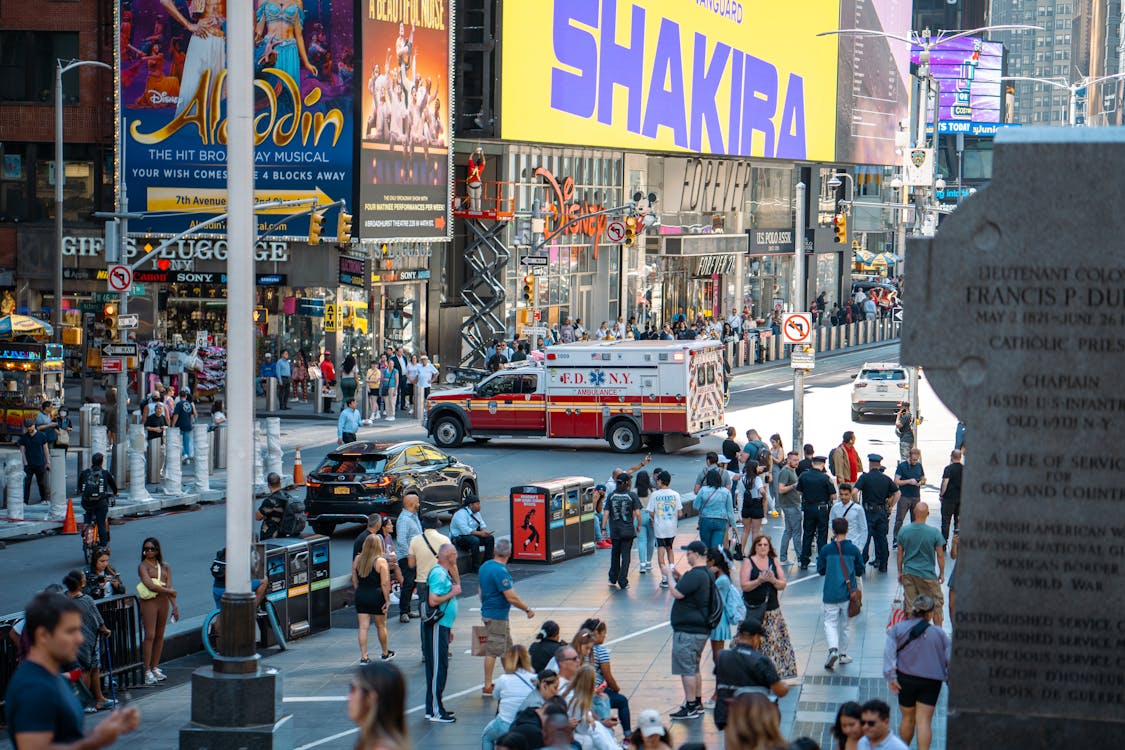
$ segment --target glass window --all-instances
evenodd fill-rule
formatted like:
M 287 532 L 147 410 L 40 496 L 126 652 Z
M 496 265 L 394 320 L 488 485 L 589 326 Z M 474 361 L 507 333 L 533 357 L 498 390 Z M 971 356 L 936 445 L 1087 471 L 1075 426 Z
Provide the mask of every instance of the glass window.
M 794 222 L 793 207 L 793 188 L 794 174 L 792 169 L 787 167 L 776 168 L 757 167 L 753 168 L 750 208 L 754 227 L 762 228 L 791 228 Z
M 537 390 L 537 382 L 538 376 L 534 374 L 525 374 L 521 376 L 522 378 L 522 392 L 525 394 L 535 394 Z
M 498 376 L 481 384 L 477 395 L 480 397 L 488 398 L 503 394 L 521 393 L 521 386 L 519 380 L 520 376 L 509 374 Z
M 427 446 L 420 446 L 420 449 L 423 455 L 424 461 L 430 465 L 444 464 L 448 463 L 448 457 L 433 447 Z
M 410 446 L 404 451 L 406 463 L 410 465 L 420 465 L 426 463 L 426 455 L 422 446 Z
M 0 101 L 21 102 L 53 102 L 54 84 L 57 61 L 78 58 L 78 32 L 20 31 L 0 31 Z M 63 98 L 66 103 L 75 104 L 79 102 L 79 71 L 72 71 L 63 78 Z
M 330 454 L 318 468 L 317 473 L 356 474 L 380 474 L 385 470 L 388 458 L 382 455 L 368 455 L 360 456 L 336 454 Z

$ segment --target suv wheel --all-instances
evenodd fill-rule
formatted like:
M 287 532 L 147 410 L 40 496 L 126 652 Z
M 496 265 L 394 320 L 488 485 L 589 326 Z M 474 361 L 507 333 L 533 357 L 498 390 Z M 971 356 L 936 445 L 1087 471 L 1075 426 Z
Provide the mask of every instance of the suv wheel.
M 435 443 L 442 448 L 456 448 L 462 444 L 464 437 L 464 430 L 460 421 L 457 417 L 448 414 L 435 419 L 431 431 Z
M 476 489 L 471 481 L 467 481 L 462 484 L 460 495 L 461 503 L 461 507 L 464 506 L 466 498 L 476 494 Z
M 622 453 L 630 453 L 635 452 L 640 448 L 641 442 L 640 434 L 634 423 L 628 420 L 620 420 L 611 425 L 607 434 L 607 440 L 610 446 L 614 451 Z
M 863 417 L 862 412 L 852 407 L 851 412 L 851 417 L 853 421 L 858 422 L 863 422 Z
M 336 527 L 336 523 L 315 521 L 311 523 L 312 530 L 317 534 L 328 536 L 331 536 Z

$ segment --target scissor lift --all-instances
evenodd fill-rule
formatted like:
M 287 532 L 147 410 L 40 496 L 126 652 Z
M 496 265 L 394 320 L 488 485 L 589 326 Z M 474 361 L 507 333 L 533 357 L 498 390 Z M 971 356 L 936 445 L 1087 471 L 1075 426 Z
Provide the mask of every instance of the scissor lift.
M 453 215 L 464 220 L 473 237 L 465 249 L 465 258 L 472 272 L 461 290 L 461 297 L 470 311 L 469 317 L 462 323 L 460 334 L 468 349 L 459 363 L 463 366 L 470 365 L 478 358 L 483 360 L 486 347 L 490 342 L 505 336 L 505 325 L 496 312 L 504 303 L 503 271 L 512 256 L 501 236 L 508 222 L 514 217 L 513 199 L 514 185 L 508 182 L 486 181 L 482 183 L 480 200 L 472 201 L 465 180 L 459 180 L 453 203 Z

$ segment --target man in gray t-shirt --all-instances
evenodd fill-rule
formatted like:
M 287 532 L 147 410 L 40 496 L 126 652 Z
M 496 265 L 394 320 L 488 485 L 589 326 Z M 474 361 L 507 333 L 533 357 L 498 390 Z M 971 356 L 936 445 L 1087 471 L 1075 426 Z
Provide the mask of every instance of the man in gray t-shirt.
M 790 539 L 792 541 L 795 554 L 799 559 L 800 553 L 799 545 L 802 536 L 803 514 L 801 510 L 801 496 L 797 488 L 798 477 L 796 470 L 800 457 L 796 451 L 790 451 L 787 455 L 786 463 L 780 469 L 777 481 L 779 496 L 778 504 L 784 517 L 785 526 L 780 545 L 780 563 L 787 563 Z

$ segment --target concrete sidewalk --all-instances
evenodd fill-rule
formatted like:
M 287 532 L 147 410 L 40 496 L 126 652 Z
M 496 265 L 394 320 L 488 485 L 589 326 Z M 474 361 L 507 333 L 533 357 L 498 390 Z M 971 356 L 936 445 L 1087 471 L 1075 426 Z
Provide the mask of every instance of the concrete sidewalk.
M 598 617 L 606 621 L 614 673 L 628 698 L 634 719 L 643 708 L 656 708 L 666 717 L 683 699 L 679 681 L 670 672 L 671 631 L 666 622 L 673 597 L 658 585 L 658 577 L 637 574 L 634 561 L 627 592 L 603 585 L 608 556 L 600 552 L 553 567 L 512 565 L 516 590 L 537 613 L 534 621 L 513 610 L 512 633 L 515 642 L 529 644 L 543 619 L 558 621 L 565 639 L 570 637 L 584 618 Z M 828 732 L 840 703 L 877 697 L 896 705 L 880 673 L 885 628 L 897 587 L 895 576 L 875 573 L 864 582 L 865 609 L 856 621 L 850 654 L 855 662 L 825 671 L 820 577 L 791 565 L 786 571 L 791 583 L 780 600 L 798 658 L 799 683 L 780 704 L 786 737 L 810 736 L 826 748 L 831 746 Z M 293 715 L 297 749 L 354 747 L 355 735 L 344 710 L 348 681 L 359 660 L 353 609 L 335 612 L 332 630 L 291 644 L 289 652 L 263 651 L 265 665 L 279 669 L 284 676 L 285 711 Z M 405 673 L 408 685 L 408 721 L 413 747 L 480 748 L 480 732 L 495 713 L 494 702 L 479 695 L 483 677 L 482 661 L 467 654 L 471 626 L 480 623 L 475 576 L 467 576 L 455 632 L 454 653 L 445 703 L 458 714 L 455 725 L 432 724 L 422 717 L 424 682 L 417 620 L 403 626 L 394 619 L 388 625 L 396 665 Z M 117 743 L 118 748 L 175 747 L 190 710 L 190 673 L 206 661 L 197 655 L 163 665 L 170 679 L 156 688 L 134 690 L 130 699 L 142 712 L 142 731 Z M 719 747 L 720 738 L 709 712 L 704 718 L 688 722 L 669 722 L 676 747 L 684 741 L 703 741 L 707 747 Z M 942 693 L 935 720 L 934 750 L 945 748 L 946 690 Z M 695 520 L 682 521 L 677 547 L 695 537 Z M 710 655 L 704 655 L 704 696 L 714 687 Z M 782 531 L 781 523 L 772 519 L 764 529 L 777 539 Z M 379 644 L 372 630 L 369 651 L 378 659 Z M 936 506 L 934 491 L 927 488 L 923 498 Z M 895 707 L 892 727 L 897 727 L 899 716 Z

